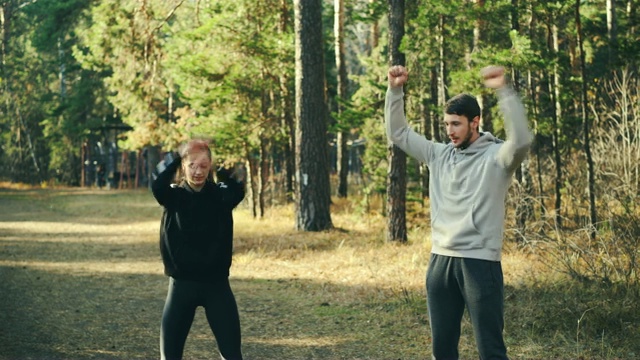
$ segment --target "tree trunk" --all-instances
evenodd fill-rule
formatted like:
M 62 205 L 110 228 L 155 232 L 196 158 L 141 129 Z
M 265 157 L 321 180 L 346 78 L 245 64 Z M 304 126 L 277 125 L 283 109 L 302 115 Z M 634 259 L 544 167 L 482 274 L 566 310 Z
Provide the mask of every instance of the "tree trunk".
M 534 124 L 534 138 L 533 149 L 535 157 L 538 188 L 538 202 L 540 209 L 540 214 L 545 215 L 546 213 L 546 208 L 544 205 L 544 186 L 542 176 L 542 164 L 540 151 L 541 145 L 541 139 L 539 123 L 538 121 L 540 112 L 538 108 L 539 104 L 538 99 L 539 94 L 538 87 L 535 81 L 532 71 L 527 71 L 527 81 L 529 92 L 529 97 L 532 102 L 532 109 L 531 111 Z M 532 4 L 528 4 L 528 10 L 531 14 L 527 23 L 528 35 L 532 39 L 535 35 L 534 31 L 537 19 Z
M 597 214 L 596 210 L 595 187 L 595 169 L 590 147 L 590 129 L 587 108 L 587 76 L 585 60 L 585 55 L 583 45 L 583 37 L 581 24 L 580 5 L 580 0 L 576 0 L 575 7 L 575 16 L 578 48 L 580 53 L 580 69 L 582 81 L 581 82 L 581 115 L 583 124 L 584 148 L 587 164 L 588 193 L 589 199 L 591 234 L 591 238 L 595 240 L 596 236 Z
M 377 20 L 374 20 L 371 25 L 369 37 L 367 39 L 368 44 L 367 49 L 367 56 L 371 56 L 372 52 L 372 50 L 376 48 L 377 47 L 379 42 L 380 32 L 379 25 Z M 369 0 L 370 3 L 373 3 L 377 0 Z
M 293 201 L 295 172 L 295 125 L 294 116 L 291 111 L 292 105 L 291 93 L 289 83 L 290 78 L 286 69 L 282 69 L 280 79 L 281 117 L 282 126 L 287 133 L 288 140 L 284 147 L 284 183 L 287 196 L 287 201 Z M 288 0 L 280 0 L 280 10 L 279 33 L 282 34 L 287 33 L 290 22 L 288 4 Z
M 511 0 L 511 10 L 510 14 L 511 22 L 511 30 L 514 30 L 519 33 L 520 31 L 518 0 Z M 520 76 L 518 69 L 514 67 L 512 70 L 512 78 L 513 82 L 512 83 L 514 88 L 516 92 L 520 92 L 520 82 L 518 81 Z
M 293 201 L 295 174 L 295 159 L 296 137 L 294 117 L 290 110 L 291 108 L 291 101 L 288 83 L 288 76 L 286 73 L 281 76 L 280 81 L 282 104 L 282 113 L 281 118 L 284 128 L 288 135 L 288 138 L 284 148 L 284 175 L 285 189 L 287 196 L 287 201 Z
M 629 29 L 627 33 L 628 37 L 630 35 L 634 35 L 636 31 L 636 28 L 638 24 L 638 20 L 636 16 L 637 10 L 637 5 L 635 2 L 638 0 L 628 0 L 627 3 L 626 9 L 627 17 L 629 20 Z
M 529 95 L 532 100 L 532 111 L 534 126 L 534 139 L 533 148 L 536 162 L 538 189 L 538 203 L 540 206 L 540 213 L 544 215 L 546 213 L 546 209 L 544 205 L 544 191 L 542 175 L 542 169 L 540 149 L 541 145 L 540 134 L 540 130 L 538 120 L 539 113 L 538 106 L 538 96 L 532 73 L 528 70 L 528 77 Z
M 431 99 L 423 98 L 421 104 L 422 128 L 423 134 L 427 139 L 431 139 L 431 135 L 432 123 L 434 120 L 432 117 L 432 111 L 430 107 Z M 425 163 L 420 163 L 419 167 L 421 183 L 422 201 L 422 205 L 426 207 L 425 199 L 429 197 L 429 170 Z
M 265 210 L 265 203 L 266 191 L 268 186 L 269 172 L 269 145 L 268 140 L 263 132 L 260 136 L 260 158 L 258 170 L 259 171 L 258 198 L 258 218 L 264 218 Z
M 258 204 L 257 197 L 257 175 L 258 173 L 256 161 L 253 157 L 249 149 L 249 145 L 245 144 L 245 158 L 247 159 L 246 174 L 246 183 L 247 197 L 249 201 L 249 205 L 251 209 L 253 218 L 258 218 L 258 212 L 257 208 Z
M 57 44 L 58 52 L 59 70 L 60 92 L 60 98 L 64 101 L 66 94 L 66 65 L 64 61 L 64 50 L 62 44 L 62 37 L 58 36 Z
M 393 144 L 388 149 L 388 156 L 389 168 L 387 176 L 387 207 L 388 211 L 387 220 L 387 241 L 394 241 L 407 242 L 406 215 L 406 154 Z M 389 62 L 390 65 L 405 65 L 405 56 L 399 49 L 404 33 L 404 0 L 389 0 L 389 13 L 388 17 L 389 21 L 389 51 L 390 55 Z
M 519 171 L 519 175 L 518 180 L 522 186 L 524 191 L 524 197 L 519 202 L 516 209 L 518 227 L 523 235 L 525 232 L 527 223 L 531 218 L 533 214 L 533 205 L 532 200 L 534 195 L 533 192 L 533 181 L 530 173 L 529 164 L 529 160 L 527 159 L 520 164 Z M 520 30 L 519 22 L 518 1 L 516 0 L 511 0 L 511 29 L 517 32 Z M 515 90 L 519 93 L 520 74 L 516 67 L 512 69 L 512 83 Z
M 296 229 L 304 231 L 320 231 L 332 228 L 330 212 L 329 150 L 327 138 L 328 126 L 327 122 L 328 112 L 326 102 L 323 53 L 322 25 L 322 0 L 295 0 L 295 55 L 296 77 L 296 160 L 297 169 L 296 184 Z
M 446 62 L 446 39 L 446 27 L 447 19 L 442 13 L 439 17 L 439 35 L 437 36 L 439 57 L 437 86 L 438 92 L 437 100 L 439 109 L 443 109 L 448 97 L 446 82 L 447 71 Z M 434 140 L 441 141 L 439 138 L 439 131 L 434 133 Z
M 88 146 L 86 141 L 83 141 L 81 148 L 81 182 L 80 180 L 81 187 L 85 187 L 87 186 L 86 167 L 85 162 L 89 159 L 89 155 L 87 150 Z
M 337 93 L 339 100 L 337 105 L 338 111 L 338 116 L 342 115 L 343 106 L 342 102 L 347 101 L 347 86 L 348 82 L 345 55 L 344 32 L 344 0 L 334 0 L 334 11 L 335 15 L 334 22 L 335 50 L 335 57 L 337 73 Z M 338 186 L 338 197 L 342 198 L 347 197 L 348 187 L 349 156 L 348 151 L 348 141 L 349 131 L 341 126 L 337 135 L 337 160 Z
M 561 88 L 560 81 L 560 73 L 558 61 L 559 48 L 558 35 L 558 29 L 557 25 L 551 25 L 552 51 L 556 60 L 553 66 L 553 81 L 549 83 L 552 88 L 550 92 L 553 98 L 554 111 L 552 112 L 553 132 L 552 138 L 556 172 L 555 177 L 555 220 L 558 227 L 562 229 L 562 216 L 561 212 L 562 198 L 562 165 L 560 147 L 560 126 L 559 122 L 562 117 L 562 108 L 560 98 L 560 92 Z
M 484 132 L 494 133 L 492 109 L 495 105 L 495 101 L 486 93 L 482 93 L 477 99 L 482 112 L 481 113 L 481 123 L 480 130 Z M 484 0 L 475 0 L 480 14 L 476 20 L 474 28 L 474 32 L 472 50 L 471 52 L 476 51 L 480 51 L 482 42 L 484 42 L 485 35 L 486 21 L 484 20 L 483 11 L 486 1 Z
M 439 82 L 438 69 L 434 67 L 430 72 L 430 89 L 432 105 L 432 113 L 431 130 L 432 140 L 435 142 L 441 142 L 442 140 L 440 128 L 441 118 L 440 112 L 433 110 L 434 109 L 443 108 L 439 106 L 444 106 L 444 101 L 439 98 L 440 94 L 439 87 Z
M 616 3 L 615 0 L 606 0 L 607 31 L 608 39 L 609 60 L 609 64 L 616 64 L 617 33 Z
M 142 150 L 140 149 L 139 148 L 136 154 L 136 160 L 135 177 L 134 188 L 136 189 L 139 187 L 140 183 L 140 171 L 142 154 Z
M 514 30 L 519 31 L 520 29 L 519 22 L 518 1 L 519 0 L 511 0 L 511 29 Z

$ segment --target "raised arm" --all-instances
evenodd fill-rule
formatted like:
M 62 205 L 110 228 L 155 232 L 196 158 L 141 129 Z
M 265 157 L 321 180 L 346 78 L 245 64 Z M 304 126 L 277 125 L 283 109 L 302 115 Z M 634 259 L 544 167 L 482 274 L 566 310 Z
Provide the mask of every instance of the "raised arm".
M 385 100 L 385 124 L 387 137 L 389 141 L 397 146 L 409 155 L 422 162 L 429 163 L 433 156 L 436 144 L 417 133 L 410 127 L 406 120 L 404 109 L 403 86 L 408 81 L 408 71 L 402 66 L 392 66 L 388 72 L 388 88 Z
M 152 192 L 158 203 L 163 206 L 168 207 L 172 207 L 171 192 L 171 184 L 177 171 L 181 164 L 181 157 L 176 153 L 168 153 L 162 161 L 157 165 L 156 169 L 155 178 L 152 184 Z
M 499 102 L 499 106 L 505 118 L 504 126 L 506 134 L 506 141 L 498 152 L 497 157 L 498 163 L 510 172 L 514 172 L 528 154 L 532 141 L 532 135 L 528 128 L 526 112 L 521 100 L 515 90 L 506 84 L 506 80 L 504 74 L 504 68 L 497 66 L 490 66 L 481 71 L 486 86 L 497 91 Z
M 222 193 L 222 201 L 225 205 L 227 207 L 231 209 L 235 208 L 243 199 L 245 195 L 245 185 L 246 171 L 244 167 L 236 166 L 235 169 L 231 170 L 221 167 L 217 169 L 216 174 L 218 181 L 217 185 Z

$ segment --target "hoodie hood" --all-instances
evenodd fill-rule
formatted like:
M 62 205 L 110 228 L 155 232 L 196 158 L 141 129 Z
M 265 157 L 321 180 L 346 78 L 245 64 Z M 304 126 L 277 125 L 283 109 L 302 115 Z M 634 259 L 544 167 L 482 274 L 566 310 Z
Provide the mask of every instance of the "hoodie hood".
M 489 146 L 497 144 L 503 143 L 504 141 L 495 137 L 489 132 L 480 132 L 478 138 L 466 148 L 462 149 L 458 148 L 454 148 L 454 152 L 462 154 L 473 154 L 485 151 Z

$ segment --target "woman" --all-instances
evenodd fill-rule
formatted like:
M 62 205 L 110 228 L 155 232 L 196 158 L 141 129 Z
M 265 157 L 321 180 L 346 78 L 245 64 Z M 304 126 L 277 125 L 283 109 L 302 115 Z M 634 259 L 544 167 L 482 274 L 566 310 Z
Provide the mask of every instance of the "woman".
M 228 279 L 232 256 L 233 226 L 232 211 L 244 197 L 243 176 L 220 169 L 217 177 L 225 177 L 227 181 L 216 184 L 213 179 L 211 150 L 206 142 L 201 140 L 192 140 L 182 147 L 179 154 L 170 153 L 158 167 L 159 172 L 152 186 L 153 195 L 164 208 L 160 233 L 160 247 L 165 273 L 169 278 L 169 287 L 162 318 L 160 348 L 162 359 L 182 359 L 184 346 L 198 306 L 203 306 L 210 327 L 217 341 L 220 354 L 226 360 L 242 359 L 240 325 L 237 307 Z M 177 185 L 171 183 L 180 169 L 181 179 Z

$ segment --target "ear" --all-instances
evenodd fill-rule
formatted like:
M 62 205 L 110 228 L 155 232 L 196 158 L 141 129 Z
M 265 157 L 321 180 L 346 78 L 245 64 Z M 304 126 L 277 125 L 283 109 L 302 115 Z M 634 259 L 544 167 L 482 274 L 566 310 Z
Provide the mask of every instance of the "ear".
M 471 124 L 472 122 L 472 127 L 475 131 L 479 132 L 479 128 L 480 116 L 477 116 L 473 118 Z

